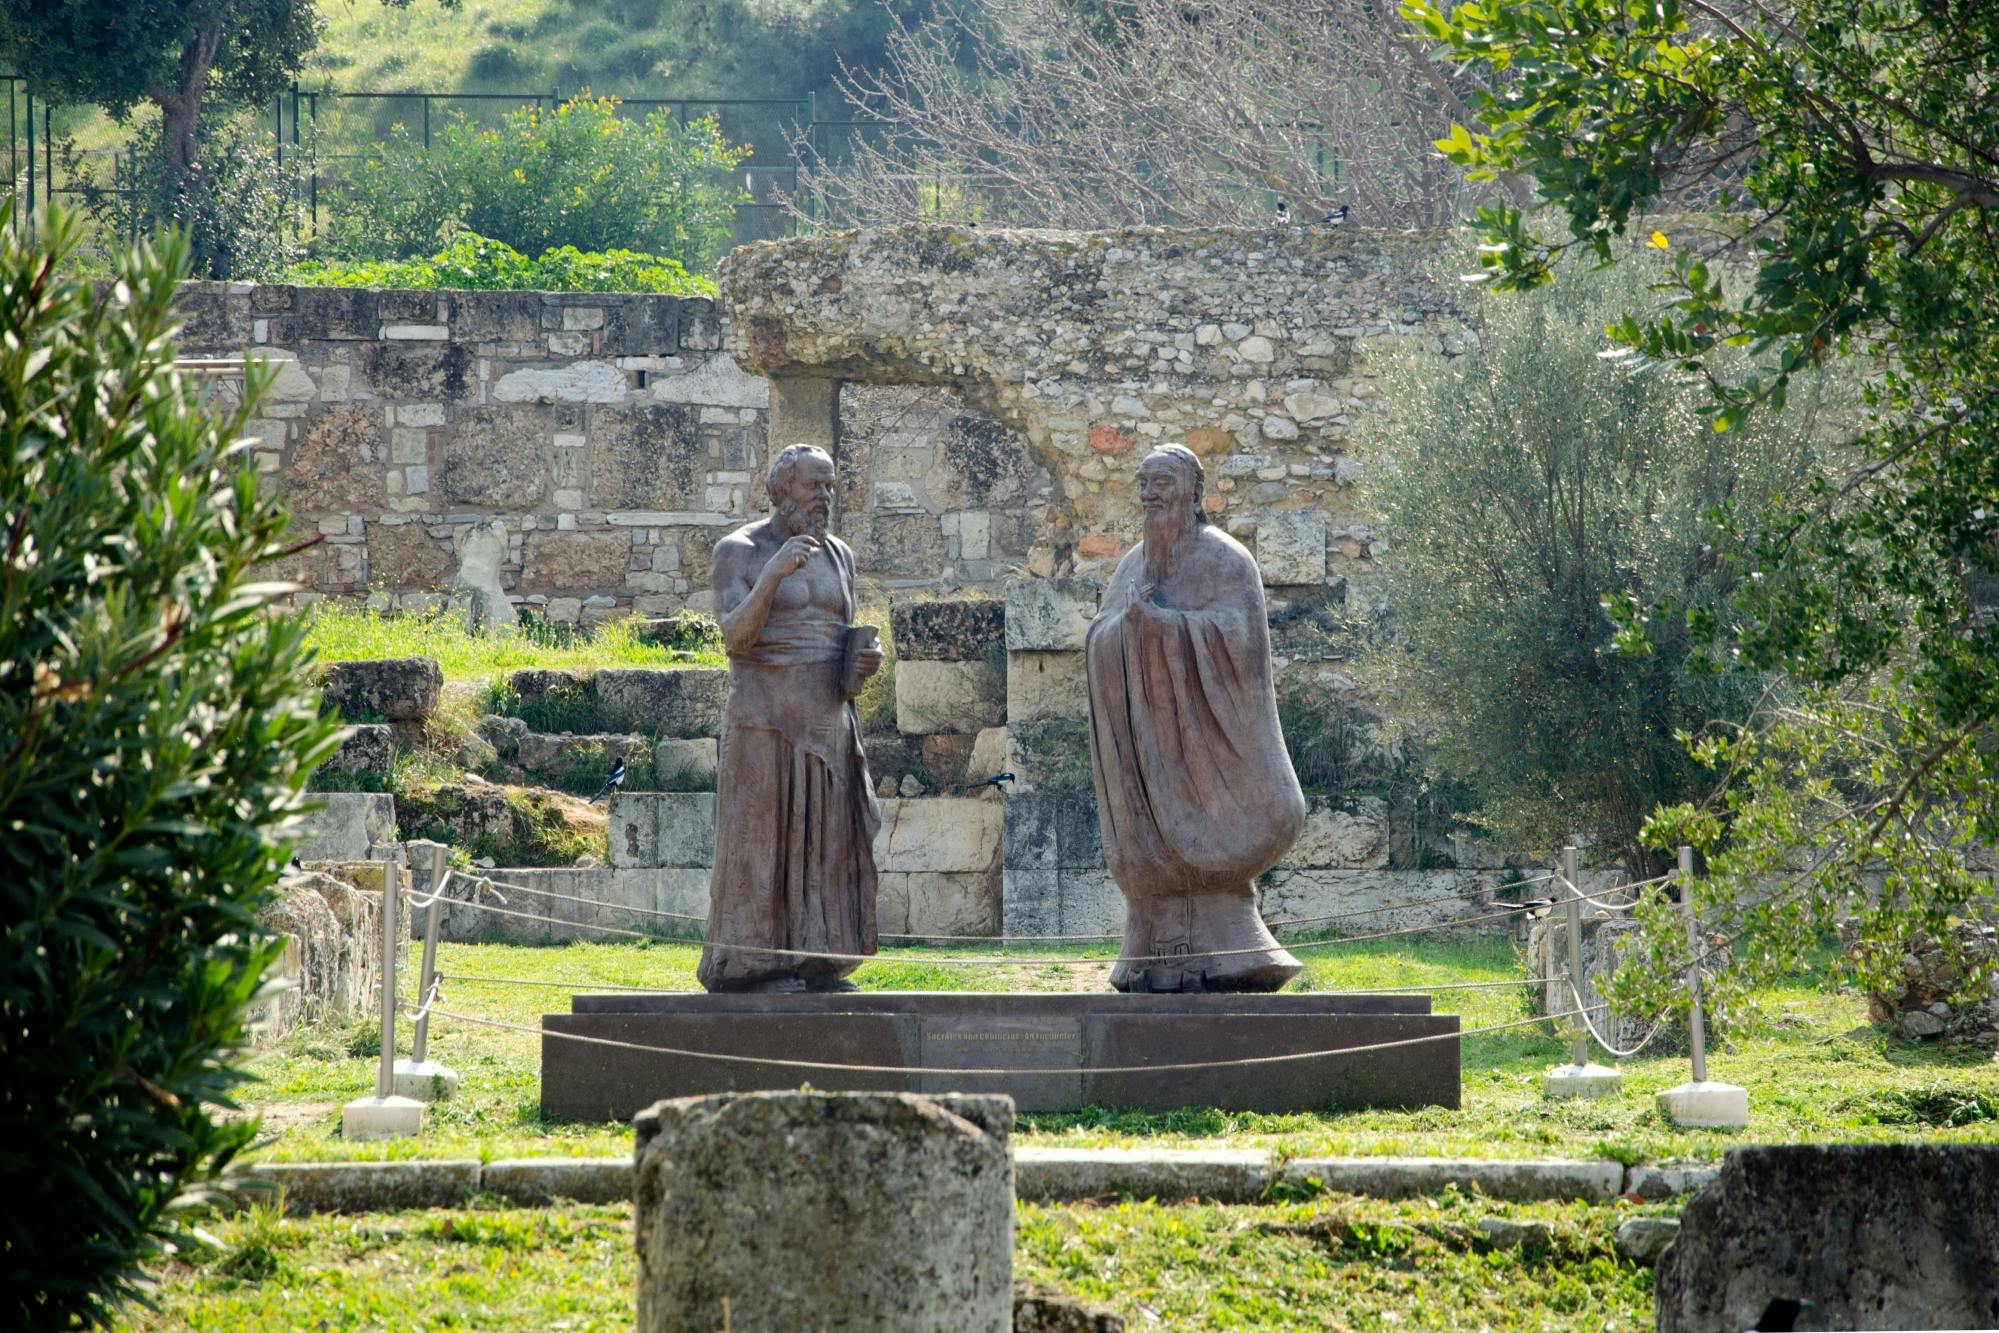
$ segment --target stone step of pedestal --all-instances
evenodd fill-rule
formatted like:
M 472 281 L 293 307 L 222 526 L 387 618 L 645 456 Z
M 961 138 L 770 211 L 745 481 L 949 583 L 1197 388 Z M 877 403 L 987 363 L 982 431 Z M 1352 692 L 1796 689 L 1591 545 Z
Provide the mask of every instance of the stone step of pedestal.
M 541 1105 L 545 1114 L 588 1120 L 624 1120 L 660 1098 L 811 1086 L 836 1091 L 995 1092 L 1011 1095 L 1022 1112 L 1074 1111 L 1091 1105 L 1158 1111 L 1195 1106 L 1270 1112 L 1459 1105 L 1458 1017 L 1431 1014 L 1428 996 L 1250 995 L 974 994 L 876 992 L 850 995 L 578 995 L 569 1014 L 543 1018 Z M 608 1039 L 628 1046 L 569 1040 L 570 1035 Z M 810 1068 L 784 1060 L 855 1068 Z M 1245 1057 L 1300 1056 L 1259 1063 Z M 1385 1050 L 1346 1050 L 1402 1042 Z
M 1175 1203 L 1194 1201 L 1248 1205 L 1266 1200 L 1276 1182 L 1373 1197 L 1403 1197 L 1466 1187 L 1493 1201 L 1607 1200 L 1628 1189 L 1652 1200 L 1687 1194 L 1711 1182 L 1718 1170 L 1642 1167 L 1625 1170 L 1613 1161 L 1372 1157 L 1295 1159 L 1280 1164 L 1264 1149 L 1075 1148 L 1015 1146 L 1015 1194 L 1023 1201 L 1052 1204 L 1121 1196 Z M 630 1198 L 633 1162 L 625 1156 L 501 1159 L 483 1165 L 465 1160 L 259 1164 L 252 1172 L 285 1187 L 286 1210 L 294 1214 L 462 1206 L 477 1194 L 492 1195 L 516 1206 L 537 1207 L 564 1201 L 592 1204 L 620 1203 Z

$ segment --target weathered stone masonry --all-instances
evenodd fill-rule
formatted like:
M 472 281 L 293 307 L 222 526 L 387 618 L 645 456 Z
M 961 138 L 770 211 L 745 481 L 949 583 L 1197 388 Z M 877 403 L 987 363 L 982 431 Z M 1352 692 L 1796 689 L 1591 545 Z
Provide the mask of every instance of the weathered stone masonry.
M 301 526 L 315 525 L 325 541 L 295 557 L 290 574 L 312 594 L 359 595 L 373 591 L 395 606 L 418 604 L 452 583 L 458 543 L 476 523 L 498 518 L 508 534 L 507 586 L 515 595 L 560 620 L 603 618 L 621 608 L 672 611 L 706 583 L 707 554 L 718 534 L 747 510 L 764 451 L 765 383 L 740 372 L 720 349 L 721 326 L 710 302 L 665 297 L 494 292 L 406 292 L 201 283 L 183 288 L 184 354 L 257 354 L 275 361 L 278 375 L 255 426 L 258 462 L 290 502 Z
M 649 295 L 380 291 L 198 282 L 182 289 L 187 355 L 263 354 L 279 366 L 259 423 L 259 463 L 325 542 L 297 556 L 291 573 L 314 595 L 367 596 L 394 606 L 422 605 L 453 580 L 460 540 L 475 524 L 497 519 L 508 535 L 507 591 L 559 621 L 705 605 L 708 554 L 719 533 L 762 510 L 760 480 L 771 441 L 813 440 L 836 451 L 844 480 L 837 523 L 876 589 L 998 589 L 1008 577 L 1103 573 L 1136 532 L 1131 480 L 1146 446 L 1178 440 L 1209 459 L 1211 511 L 1259 555 L 1278 616 L 1310 616 L 1367 584 L 1376 531 L 1349 498 L 1357 469 L 1345 437 L 1370 394 L 1367 356 L 1409 342 L 1448 352 L 1467 339 L 1451 290 L 1425 273 L 1436 244 L 1430 236 L 1326 229 L 1021 233 L 911 227 L 744 246 L 723 261 L 721 302 Z

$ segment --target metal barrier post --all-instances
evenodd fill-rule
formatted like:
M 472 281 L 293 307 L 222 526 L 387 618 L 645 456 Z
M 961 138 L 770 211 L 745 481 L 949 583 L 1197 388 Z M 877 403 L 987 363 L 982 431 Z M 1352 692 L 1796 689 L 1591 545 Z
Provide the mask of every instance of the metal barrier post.
M 444 891 L 449 875 L 444 844 L 431 844 L 429 894 L 425 909 L 423 939 L 417 993 L 418 1016 L 415 1021 L 412 1057 L 394 1062 L 394 1092 L 400 1096 L 425 1101 L 448 1097 L 456 1091 L 460 1077 L 454 1069 L 428 1060 L 429 1015 L 427 1011 L 436 978 L 436 956 Z
M 393 1094 L 395 1055 L 395 1012 L 397 1001 L 395 974 L 400 866 L 392 861 L 384 863 L 384 878 L 381 898 L 382 956 L 379 971 L 381 983 L 381 1047 L 375 1096 L 349 1101 L 343 1109 L 342 1132 L 345 1139 L 369 1139 L 408 1136 L 421 1131 L 422 1102 Z
M 435 979 L 435 963 L 442 904 L 442 893 L 447 873 L 445 848 L 440 844 L 433 848 L 430 902 L 427 907 L 419 977 L 418 1002 L 420 1009 L 426 1009 Z M 429 1015 L 423 1011 L 416 1020 L 413 1041 L 413 1059 L 420 1064 L 424 1061 L 427 1051 Z
M 415 1097 L 420 1101 L 436 1101 L 458 1091 L 458 1070 L 430 1059 L 430 997 L 438 979 L 438 919 L 444 915 L 444 886 L 453 873 L 446 868 L 444 843 L 431 843 L 430 848 L 430 899 L 424 903 L 424 959 L 416 974 L 416 1041 L 408 1059 L 396 1060 L 396 1096 Z
M 395 1017 L 397 994 L 395 962 L 398 940 L 397 935 L 399 880 L 400 867 L 393 861 L 385 863 L 381 910 L 383 945 L 379 971 L 381 982 L 381 1034 L 376 1096 L 387 1099 L 393 1091 L 393 1067 L 395 1055 Z
M 1566 884 L 1565 907 L 1569 985 L 1578 1006 L 1582 1003 L 1580 998 L 1584 975 L 1581 944 L 1582 902 L 1577 876 L 1577 849 L 1570 844 L 1561 849 L 1561 873 Z M 1589 1037 L 1581 1016 L 1577 1015 L 1571 1047 L 1573 1065 L 1579 1068 L 1589 1063 Z
M 1691 1003 L 1689 1022 L 1689 1040 L 1693 1081 L 1700 1084 L 1706 1081 L 1705 1043 L 1705 1025 L 1700 986 L 1700 959 L 1701 947 L 1697 921 L 1692 901 L 1691 884 L 1693 867 L 1691 847 L 1681 846 L 1678 850 L 1678 877 L 1681 888 L 1681 904 L 1685 918 L 1690 949 L 1690 958 L 1687 981 Z
M 1570 1062 L 1553 1068 L 1543 1075 L 1543 1095 L 1550 1098 L 1595 1097 L 1614 1093 L 1621 1088 L 1621 1074 L 1612 1068 L 1589 1062 L 1589 1033 L 1582 1014 L 1575 1014 Z M 1561 848 L 1558 874 L 1567 889 L 1564 906 L 1568 958 L 1566 968 L 1568 998 L 1579 1010 L 1584 1002 L 1581 989 L 1584 979 L 1581 939 L 1582 919 L 1582 897 L 1578 880 L 1577 848 L 1572 843 Z
M 1691 847 L 1678 848 L 1678 882 L 1690 949 L 1687 983 L 1690 997 L 1689 1039 L 1693 1081 L 1658 1093 L 1655 1105 L 1662 1116 L 1679 1126 L 1738 1129 L 1748 1125 L 1747 1093 L 1743 1087 L 1707 1080 L 1705 1019 L 1700 980 L 1703 950 L 1692 894 L 1693 856 Z

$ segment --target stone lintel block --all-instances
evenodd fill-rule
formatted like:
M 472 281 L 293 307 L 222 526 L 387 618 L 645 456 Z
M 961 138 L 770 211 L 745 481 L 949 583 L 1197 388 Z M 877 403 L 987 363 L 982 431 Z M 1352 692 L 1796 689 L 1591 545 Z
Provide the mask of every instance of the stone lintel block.
M 986 661 L 1005 650 L 1006 603 L 996 598 L 896 602 L 891 609 L 891 637 L 897 660 L 964 661 Z
M 971 735 L 1005 721 L 1004 687 L 998 671 L 984 662 L 897 661 L 895 671 L 897 730 L 903 733 L 920 735 L 944 732 Z
M 1044 1203 L 1070 1202 L 1119 1195 L 1170 1203 L 1199 1200 L 1225 1204 L 1250 1204 L 1262 1201 L 1276 1180 L 1272 1155 L 1265 1150 L 1219 1149 L 1083 1149 L 1020 1146 L 1014 1150 L 1016 1193 L 1021 1200 Z
M 1324 583 L 1326 574 L 1326 546 L 1328 527 L 1325 515 L 1313 509 L 1262 513 L 1257 519 L 1255 554 L 1265 586 L 1286 586 Z
M 377 338 L 383 321 L 380 303 L 381 292 L 373 289 L 296 286 L 290 289 L 289 312 L 284 319 L 273 319 L 271 335 L 273 343 L 292 345 L 313 341 L 369 341 Z M 182 284 L 183 293 L 193 284 Z
M 324 708 L 348 721 L 371 722 L 423 721 L 434 712 L 442 686 L 442 672 L 436 660 L 422 657 L 335 662 L 326 666 L 320 680 Z
M 728 671 L 723 668 L 600 668 L 593 678 L 600 716 L 609 724 L 634 727 L 667 736 L 718 736 L 728 692 Z
M 1585 1161 L 1379 1157 L 1295 1158 L 1284 1165 L 1283 1180 L 1295 1184 L 1316 1183 L 1328 1191 L 1387 1198 L 1442 1192 L 1449 1184 L 1479 1192 L 1491 1198 L 1513 1200 L 1583 1200 L 1603 1202 L 1615 1198 L 1622 1188 L 1623 1167 L 1610 1160 Z
M 1097 612 L 1103 588 L 1101 581 L 1088 577 L 1013 580 L 1006 585 L 1006 646 L 1009 651 L 1081 651 L 1089 624 Z
M 1079 651 L 1014 651 L 1007 654 L 1007 719 L 1009 723 L 1085 717 L 1088 711 L 1088 684 L 1084 654 Z
M 888 798 L 882 801 L 882 824 L 875 843 L 877 867 L 883 871 L 991 872 L 1000 866 L 1004 804 L 973 797 Z

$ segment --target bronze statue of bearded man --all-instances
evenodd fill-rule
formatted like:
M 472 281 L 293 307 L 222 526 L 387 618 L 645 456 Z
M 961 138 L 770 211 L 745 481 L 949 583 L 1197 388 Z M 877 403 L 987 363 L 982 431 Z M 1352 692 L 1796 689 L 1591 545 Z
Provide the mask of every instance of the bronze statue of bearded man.
M 1086 638 L 1092 768 L 1106 862 L 1127 903 L 1127 922 L 1112 985 L 1120 991 L 1271 991 L 1298 974 L 1301 966 L 1271 935 L 1257 911 L 1253 881 L 1286 852 L 1302 828 L 1307 808 L 1279 729 L 1261 575 L 1243 545 L 1209 523 L 1202 506 L 1203 468 L 1193 452 L 1173 444 L 1154 450 L 1139 467 L 1138 492 L 1144 516 L 1144 540 L 1121 559 Z

